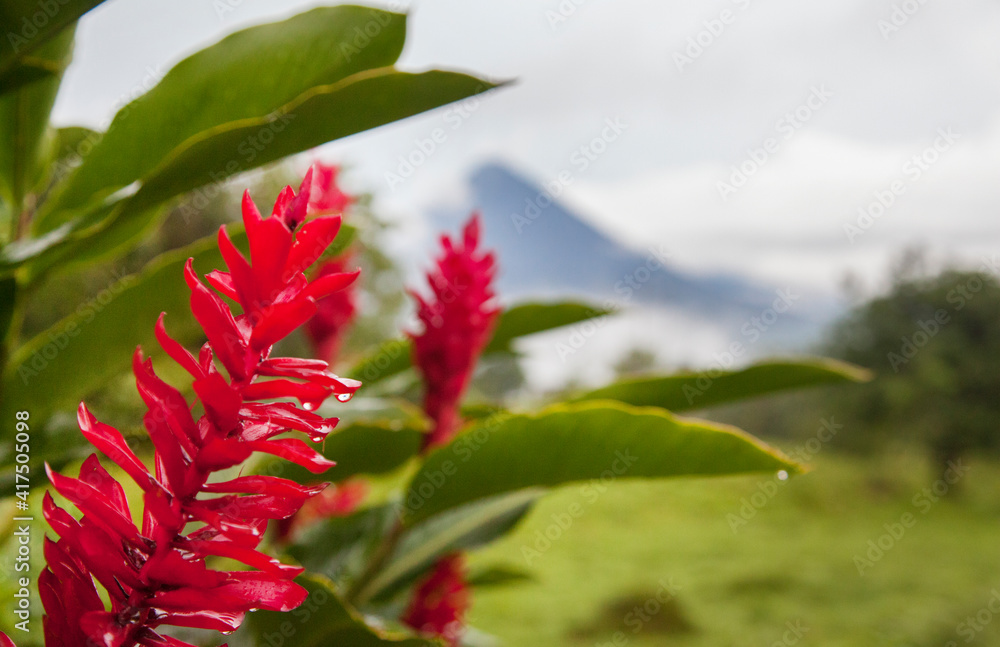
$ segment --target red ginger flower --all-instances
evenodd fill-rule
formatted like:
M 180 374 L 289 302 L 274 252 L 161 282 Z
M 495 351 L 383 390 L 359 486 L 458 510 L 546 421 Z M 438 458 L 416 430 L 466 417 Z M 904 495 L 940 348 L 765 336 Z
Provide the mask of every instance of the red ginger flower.
M 286 519 L 326 485 L 306 487 L 288 480 L 267 476 L 240 476 L 224 482 L 208 482 L 213 472 L 240 464 L 253 452 L 266 452 L 291 460 L 319 474 L 333 464 L 301 440 L 271 438 L 288 431 L 302 431 L 315 441 L 324 438 L 338 421 L 309 412 L 331 394 L 346 400 L 361 383 L 335 376 L 322 361 L 270 357 L 271 346 L 316 312 L 316 300 L 347 286 L 357 274 L 330 274 L 309 283 L 303 273 L 332 241 L 340 224 L 340 216 L 320 217 L 304 225 L 312 177 L 308 172 L 298 195 L 288 187 L 280 194 L 271 217 L 263 220 L 247 193 L 242 206 L 253 264 L 238 251 L 223 228 L 218 241 L 229 272 L 213 271 L 207 279 L 219 292 L 241 302 L 243 313 L 235 316 L 219 296 L 202 284 L 189 261 L 185 269 L 193 312 L 209 339 L 196 358 L 165 333 L 162 314 L 154 329 L 162 349 L 193 376 L 193 388 L 205 412 L 196 422 L 184 395 L 158 378 L 138 348 L 132 362 L 138 389 L 148 408 L 143 420 L 154 447 L 154 473 L 150 473 L 117 430 L 96 420 L 82 403 L 77 417 L 84 436 L 136 482 L 143 492 L 142 528 L 135 527 L 122 486 L 102 467 L 94 453 L 83 463 L 78 480 L 47 469 L 54 488 L 84 514 L 78 522 L 46 493 L 43 513 L 60 540 L 45 539 L 46 568 L 39 578 L 39 591 L 45 609 L 44 628 L 47 647 L 82 647 L 185 646 L 183 642 L 156 632 L 163 625 L 234 631 L 250 609 L 290 610 L 302 603 L 307 592 L 292 581 L 303 569 L 281 563 L 256 550 L 269 519 Z M 212 555 L 234 559 L 254 569 L 228 572 L 209 569 L 205 560 Z M 100 599 L 95 581 L 108 592 L 110 611 Z M 302 409 L 289 402 L 261 402 L 275 398 L 296 398 Z M 228 379 L 216 368 L 215 357 L 226 367 Z M 189 523 L 201 525 L 185 533 Z
M 495 304 L 492 283 L 496 269 L 493 254 L 478 249 L 481 232 L 480 217 L 474 214 L 464 228 L 460 247 L 445 234 L 441 238 L 443 252 L 437 261 L 437 267 L 427 275 L 434 296 L 426 300 L 416 293 L 412 294 L 419 304 L 417 314 L 425 330 L 419 335 L 412 335 L 414 347 L 414 361 L 423 376 L 425 387 L 424 409 L 434 422 L 434 427 L 426 440 L 426 446 L 431 447 L 447 443 L 460 426 L 459 403 L 469 383 L 478 357 L 491 337 L 494 323 L 500 310 Z
M 465 615 L 470 605 L 469 589 L 466 580 L 463 555 L 454 553 L 439 560 L 430 575 L 417 586 L 410 604 L 402 619 L 404 623 L 417 630 L 434 636 L 443 637 L 451 647 L 458 647 L 463 629 Z

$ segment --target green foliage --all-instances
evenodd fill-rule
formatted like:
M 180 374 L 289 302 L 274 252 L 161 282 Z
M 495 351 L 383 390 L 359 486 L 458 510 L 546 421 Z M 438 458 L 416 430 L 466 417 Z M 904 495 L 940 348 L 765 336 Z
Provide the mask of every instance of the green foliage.
M 247 28 L 182 60 L 153 88 L 121 109 L 104 134 L 77 127 L 54 129 L 48 116 L 71 53 L 74 21 L 98 2 L 59 1 L 60 10 L 17 51 L 0 50 L 0 215 L 5 226 L 0 249 L 2 419 L 11 420 L 16 409 L 31 411 L 33 474 L 45 460 L 57 469 L 79 458 L 85 446 L 71 422 L 79 400 L 101 394 L 134 422 L 139 405 L 120 394 L 136 346 L 157 355 L 152 325 L 165 310 L 168 333 L 192 349 L 204 335 L 191 314 L 182 269 L 189 257 L 200 274 L 223 265 L 211 231 L 220 223 L 190 207 L 233 176 L 323 144 L 489 90 L 497 85 L 472 76 L 437 69 L 413 74 L 393 67 L 406 44 L 405 16 L 364 7 L 321 7 L 278 23 Z M 512 532 L 548 491 L 576 484 L 604 489 L 613 481 L 800 471 L 785 455 L 735 428 L 675 417 L 672 413 L 803 386 L 857 381 L 867 374 L 855 367 L 823 360 L 763 364 L 732 372 L 649 377 L 623 381 L 532 412 L 509 413 L 507 397 L 518 382 L 517 339 L 609 313 L 582 303 L 525 303 L 503 312 L 485 352 L 487 377 L 506 376 L 508 384 L 480 390 L 496 407 L 465 407 L 465 429 L 447 445 L 428 452 L 424 439 L 429 421 L 394 390 L 392 378 L 411 370 L 411 344 L 406 338 L 382 343 L 386 331 L 372 325 L 364 347 L 376 349 L 350 371 L 365 382 L 364 405 L 347 411 L 342 427 L 325 442 L 323 453 L 340 464 L 322 477 L 335 482 L 367 476 L 374 492 L 364 509 L 310 527 L 284 548 L 313 572 L 300 579 L 312 595 L 294 614 L 254 613 L 248 632 L 256 644 L 341 645 L 433 645 L 396 625 L 401 609 L 414 584 L 445 554 L 476 550 Z M 63 294 L 87 283 L 77 276 L 59 291 L 45 292 L 46 280 L 124 254 L 133 264 L 95 294 L 74 295 L 65 302 L 33 310 L 33 297 Z M 0 26 L 15 31 L 38 3 L 13 0 L 0 9 Z M 186 222 L 174 245 L 144 247 L 147 236 L 163 220 L 176 227 L 180 215 Z M 305 483 L 317 477 L 285 462 L 265 459 L 256 470 Z M 481 583 L 524 582 L 525 572 L 499 567 L 480 576 Z M 372 250 L 361 252 L 373 274 L 391 271 L 391 260 Z M 0 488 L 9 493 L 14 483 L 11 456 L 3 455 Z M 373 245 L 367 230 L 381 224 L 370 214 L 358 220 L 361 244 Z M 356 231 L 348 225 L 331 253 L 342 253 Z M 239 225 L 228 229 L 239 247 L 246 242 Z
M 939 501 L 923 515 L 910 500 L 936 480 L 929 464 L 918 455 L 860 456 L 824 449 L 811 473 L 781 483 L 763 474 L 721 479 L 620 483 L 589 499 L 579 485 L 546 496 L 513 532 L 470 557 L 470 572 L 502 562 L 529 568 L 535 581 L 475 590 L 475 625 L 510 646 L 589 647 L 613 645 L 616 632 L 627 647 L 782 646 L 787 624 L 799 621 L 810 630 L 797 645 L 945 647 L 949 644 L 1000 647 L 998 616 L 970 641 L 968 621 L 991 601 L 1000 567 L 996 542 L 1000 461 L 974 460 L 961 499 Z M 919 520 L 861 577 L 853 558 L 863 554 L 907 511 Z M 576 506 L 583 511 L 561 532 L 554 520 Z M 675 608 L 692 628 L 681 634 L 684 624 L 670 614 Z M 765 490 L 774 493 L 762 507 L 753 507 Z M 748 522 L 731 530 L 729 514 L 742 521 Z M 526 562 L 525 547 L 541 554 Z
M 735 371 L 716 370 L 659 377 L 629 379 L 573 397 L 570 401 L 615 400 L 638 406 L 656 406 L 675 411 L 707 408 L 737 400 L 766 395 L 786 390 L 811 386 L 859 382 L 870 379 L 870 373 L 846 363 L 825 359 L 806 360 L 765 362 Z
M 759 471 L 798 471 L 799 467 L 781 454 L 733 428 L 677 418 L 660 409 L 635 407 L 609 402 L 552 406 L 536 415 L 509 415 L 485 420 L 464 431 L 448 445 L 430 454 L 410 483 L 406 499 L 406 520 L 410 524 L 477 499 L 528 488 L 557 486 L 591 479 L 644 478 L 732 474 Z
M 831 354 L 873 369 L 879 377 L 869 385 L 843 395 L 842 408 L 849 411 L 858 425 L 870 430 L 869 438 L 883 441 L 904 438 L 926 444 L 944 465 L 971 449 L 998 449 L 1000 442 L 995 423 L 1000 417 L 1000 365 L 995 361 L 1000 354 L 1000 282 L 991 274 L 947 269 L 934 277 L 899 278 L 888 294 L 861 305 L 835 327 L 826 348 Z
M 4 36 L 0 49 L 0 95 L 48 76 L 60 76 L 62 66 L 53 66 L 44 51 L 53 39 L 65 38 L 68 32 L 70 38 L 77 19 L 94 7 L 101 4 L 104 0 L 61 0 L 57 3 L 41 3 L 36 0 L 8 0 L 0 6 L 0 31 Z
M 325 143 L 491 89 L 495 85 L 466 75 L 434 70 L 418 74 L 403 73 L 392 67 L 405 41 L 405 16 L 361 7 L 342 6 L 316 9 L 282 22 L 250 28 L 232 35 L 180 62 L 151 90 L 123 108 L 80 165 L 53 192 L 34 219 L 34 238 L 15 242 L 0 252 L 0 268 L 13 269 L 31 260 L 36 265 L 30 274 L 39 275 L 54 262 L 100 258 L 134 242 L 154 222 L 159 205 L 177 195 Z M 377 31 L 362 48 L 349 44 L 357 30 Z
M 320 647 L 328 645 L 349 645 L 353 647 L 373 647 L 381 645 L 396 645 L 400 647 L 440 647 L 437 641 L 414 638 L 406 631 L 393 630 L 369 624 L 363 616 L 343 601 L 338 592 L 327 579 L 315 575 L 299 577 L 297 581 L 309 591 L 309 598 L 303 606 L 291 613 L 269 612 L 259 612 L 252 615 L 250 620 L 256 646 L 271 647 L 277 640 L 303 647 Z
M 23 210 L 32 211 L 39 190 L 49 169 L 46 163 L 51 152 L 53 140 L 48 123 L 48 116 L 54 103 L 62 73 L 70 62 L 73 40 L 73 29 L 69 29 L 39 48 L 33 56 L 36 61 L 43 62 L 51 71 L 33 82 L 19 85 L 16 89 L 0 94 L 0 199 L 4 204 L 8 220 L 2 240 L 8 241 L 16 237 L 27 224 L 22 215 Z

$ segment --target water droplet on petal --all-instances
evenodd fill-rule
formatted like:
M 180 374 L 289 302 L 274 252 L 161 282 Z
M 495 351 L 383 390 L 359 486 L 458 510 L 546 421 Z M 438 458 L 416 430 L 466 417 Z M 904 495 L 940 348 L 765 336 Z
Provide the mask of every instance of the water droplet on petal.
M 318 405 L 314 402 L 308 401 L 302 403 L 302 407 L 307 411 L 312 411 L 316 409 Z
M 777 474 L 778 479 L 783 481 L 788 479 L 788 475 L 787 471 L 783 470 L 779 470 Z
M 341 393 L 336 396 L 339 401 L 341 402 L 345 402 L 349 401 L 352 397 L 352 394 L 348 393 Z

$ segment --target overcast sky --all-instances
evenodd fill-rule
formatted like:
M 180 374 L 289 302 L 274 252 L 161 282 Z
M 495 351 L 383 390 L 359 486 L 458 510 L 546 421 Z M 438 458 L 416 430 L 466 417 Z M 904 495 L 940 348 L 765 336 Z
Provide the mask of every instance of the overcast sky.
M 597 226 L 634 245 L 666 242 L 680 265 L 697 269 L 732 269 L 775 282 L 798 281 L 833 290 L 847 269 L 876 279 L 894 252 L 909 244 L 926 244 L 941 257 L 963 258 L 970 263 L 998 251 L 1000 191 L 1000 4 L 993 0 L 924 1 L 856 0 L 816 3 L 787 0 L 715 0 L 699 2 L 568 0 L 423 0 L 386 6 L 410 8 L 409 39 L 400 67 L 416 70 L 433 66 L 472 71 L 493 79 L 516 78 L 518 83 L 472 104 L 457 128 L 439 111 L 326 147 L 322 156 L 353 165 L 352 186 L 375 193 L 383 210 L 407 222 L 434 205 L 462 199 L 462 182 L 479 162 L 500 158 L 542 183 L 569 169 L 573 181 L 562 196 Z M 320 3 L 264 0 L 110 0 L 82 20 L 78 49 L 57 105 L 58 122 L 100 125 L 122 100 L 193 51 L 238 28 L 287 16 Z M 390 188 L 386 174 L 436 128 L 446 128 L 447 138 L 411 178 Z M 601 135 L 608 119 L 626 127 L 585 169 L 573 162 L 573 153 Z M 878 194 L 889 207 L 875 206 L 867 228 L 846 232 Z M 742 166 L 748 177 L 733 177 L 733 168 Z

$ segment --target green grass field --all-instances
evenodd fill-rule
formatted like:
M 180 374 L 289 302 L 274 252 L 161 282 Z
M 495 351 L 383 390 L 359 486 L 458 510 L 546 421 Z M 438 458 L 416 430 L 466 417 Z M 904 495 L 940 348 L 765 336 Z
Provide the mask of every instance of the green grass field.
M 1000 645 L 1000 464 L 975 460 L 949 496 L 935 502 L 920 492 L 937 480 L 926 465 L 912 456 L 864 460 L 828 454 L 818 456 L 810 473 L 782 482 L 758 476 L 697 481 L 623 482 L 598 495 L 577 485 L 549 495 L 514 534 L 472 557 L 472 569 L 500 563 L 533 570 L 536 580 L 477 590 L 470 622 L 511 646 L 749 646 L 753 645 L 898 646 Z M 868 560 L 869 540 L 889 548 L 859 569 L 855 556 Z M 548 548 L 538 537 L 546 532 L 555 539 Z

